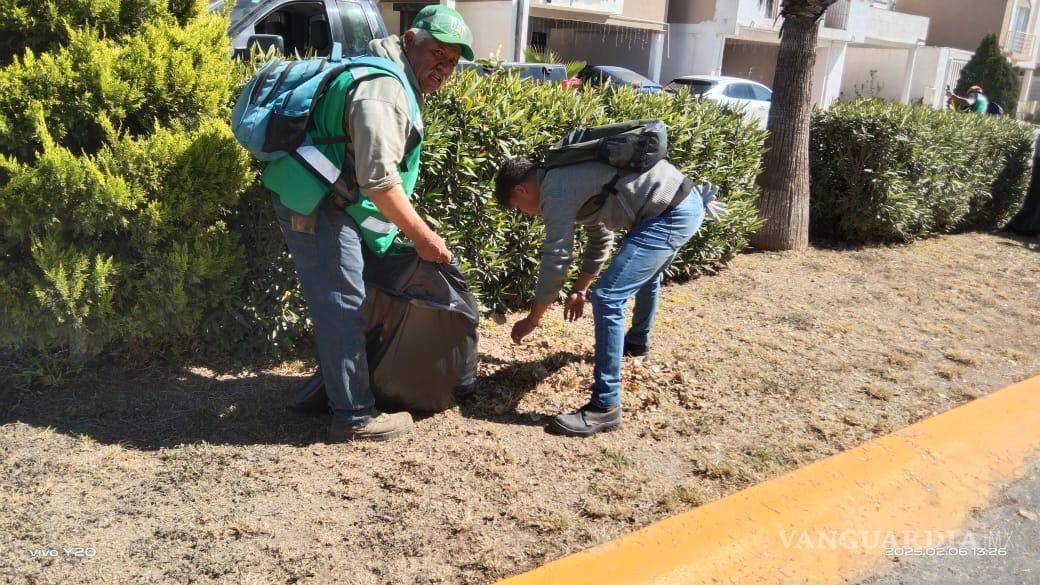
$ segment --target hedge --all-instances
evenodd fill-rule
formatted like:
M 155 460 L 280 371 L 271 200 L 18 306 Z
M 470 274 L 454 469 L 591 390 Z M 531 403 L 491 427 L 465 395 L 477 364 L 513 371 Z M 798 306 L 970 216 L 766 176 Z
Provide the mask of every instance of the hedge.
M 17 8 L 0 21 L 0 28 L 20 19 L 27 24 L 10 61 L 0 72 L 0 227 L 0 373 L 47 383 L 105 353 L 139 360 L 204 350 L 235 355 L 278 354 L 310 329 L 295 276 L 267 199 L 256 184 L 256 167 L 228 131 L 229 108 L 250 71 L 230 60 L 225 18 L 205 14 L 204 3 L 187 0 L 49 0 L 44 4 L 22 0 L 3 0 Z M 428 103 L 425 166 L 416 201 L 461 258 L 469 281 L 487 310 L 515 309 L 531 299 L 542 224 L 496 208 L 490 195 L 497 162 L 505 156 L 538 153 L 572 127 L 638 117 L 661 117 L 671 125 L 671 159 L 693 176 L 721 183 L 732 211 L 723 222 L 709 225 L 673 266 L 672 278 L 716 270 L 746 245 L 747 237 L 757 224 L 753 203 L 763 134 L 740 118 L 685 94 L 677 98 L 639 94 L 632 89 L 568 91 L 553 85 L 536 85 L 502 74 L 482 78 L 461 74 Z
M 764 133 L 735 113 L 724 111 L 687 93 L 676 96 L 642 94 L 626 87 L 612 93 L 595 89 L 567 90 L 555 85 L 538 85 L 501 72 L 483 77 L 469 71 L 453 77 L 440 92 L 427 98 L 424 120 L 427 131 L 421 172 L 415 203 L 459 257 L 469 284 L 485 311 L 504 311 L 525 306 L 533 296 L 543 230 L 542 221 L 500 209 L 493 201 L 493 178 L 500 160 L 520 154 L 536 157 L 571 128 L 636 118 L 661 118 L 669 124 L 669 158 L 691 176 L 721 184 L 730 211 L 721 222 L 708 222 L 676 260 L 667 275 L 674 280 L 716 271 L 748 244 L 748 236 L 760 225 L 753 205 L 758 192 L 754 181 L 759 169 Z M 235 216 L 250 257 L 249 299 L 221 329 L 220 344 L 232 339 L 235 347 L 254 347 L 255 351 L 291 345 L 293 339 L 306 332 L 305 307 L 296 287 L 296 278 L 266 200 L 259 193 L 244 198 Z M 260 330 L 242 331 L 239 325 L 247 321 Z
M 1030 175 L 1033 129 L 1008 117 L 986 116 L 873 100 L 865 100 L 838 104 L 825 111 L 817 111 L 813 116 L 811 139 L 811 231 L 814 238 L 859 243 L 908 242 L 924 236 L 964 229 L 997 229 L 1009 220 L 1022 203 Z
M 242 74 L 231 60 L 225 18 L 206 15 L 200 2 L 197 10 L 184 24 L 164 9 L 131 32 L 109 37 L 102 26 L 75 29 L 64 26 L 65 35 L 39 56 L 28 48 L 0 71 L 0 237 L 0 366 L 26 379 L 57 379 L 67 367 L 79 365 L 109 349 L 146 356 L 198 346 L 202 327 L 233 306 L 247 277 L 246 252 L 227 222 L 255 175 L 249 157 L 240 149 L 228 130 L 229 100 Z M 26 1 L 29 12 L 39 5 Z M 131 3 L 107 2 L 124 7 Z

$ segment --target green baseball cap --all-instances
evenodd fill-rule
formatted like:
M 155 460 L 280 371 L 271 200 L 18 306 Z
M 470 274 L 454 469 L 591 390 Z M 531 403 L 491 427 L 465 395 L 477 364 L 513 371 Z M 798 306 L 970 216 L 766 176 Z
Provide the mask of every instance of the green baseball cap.
M 436 5 L 430 5 L 423 8 L 417 15 L 411 27 L 429 31 L 433 37 L 445 44 L 460 45 L 462 56 L 468 60 L 472 60 L 474 55 L 472 48 L 472 34 L 460 13 L 446 6 Z

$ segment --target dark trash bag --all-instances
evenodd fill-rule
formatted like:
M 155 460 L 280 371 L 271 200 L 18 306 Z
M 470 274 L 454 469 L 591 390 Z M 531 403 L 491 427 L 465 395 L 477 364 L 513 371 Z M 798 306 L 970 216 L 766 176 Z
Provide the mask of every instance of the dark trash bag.
M 468 290 L 457 264 L 435 264 L 421 260 L 412 246 L 396 243 L 382 259 L 366 253 L 365 259 L 367 351 L 372 390 L 379 408 L 388 411 L 442 411 L 454 405 L 454 396 L 468 394 L 476 383 L 478 310 L 476 300 Z M 326 412 L 328 407 L 320 369 L 296 393 L 292 405 L 295 410 Z

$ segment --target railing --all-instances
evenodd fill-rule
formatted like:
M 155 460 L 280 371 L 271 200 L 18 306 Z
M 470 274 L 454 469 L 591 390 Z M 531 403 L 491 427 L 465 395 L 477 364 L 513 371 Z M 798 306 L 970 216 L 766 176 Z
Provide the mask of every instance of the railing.
M 850 0 L 841 0 L 831 5 L 827 10 L 824 17 L 824 27 L 843 30 L 847 30 L 850 10 Z
M 532 5 L 541 5 L 547 7 L 554 7 L 573 8 L 594 10 L 619 14 L 622 0 L 533 0 Z
M 1036 36 L 1023 31 L 1015 30 L 1009 30 L 1005 50 L 1014 55 L 1036 55 Z

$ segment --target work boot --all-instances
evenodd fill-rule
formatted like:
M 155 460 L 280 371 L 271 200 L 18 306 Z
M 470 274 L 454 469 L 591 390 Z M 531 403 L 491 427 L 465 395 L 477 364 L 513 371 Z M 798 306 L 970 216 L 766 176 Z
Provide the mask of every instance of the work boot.
M 407 434 L 414 426 L 411 414 L 407 412 L 399 412 L 397 413 L 379 413 L 364 424 L 359 426 L 352 426 L 345 423 L 333 422 L 330 427 L 329 436 L 329 443 L 339 443 L 357 440 L 384 441 Z
M 582 437 L 590 436 L 599 432 L 611 430 L 620 427 L 622 418 L 620 406 L 606 409 L 595 407 L 590 403 L 571 413 L 558 415 L 549 423 L 547 430 L 557 434 Z
M 642 357 L 648 355 L 649 351 L 649 346 L 632 343 L 625 341 L 623 349 L 623 355 L 633 357 Z

